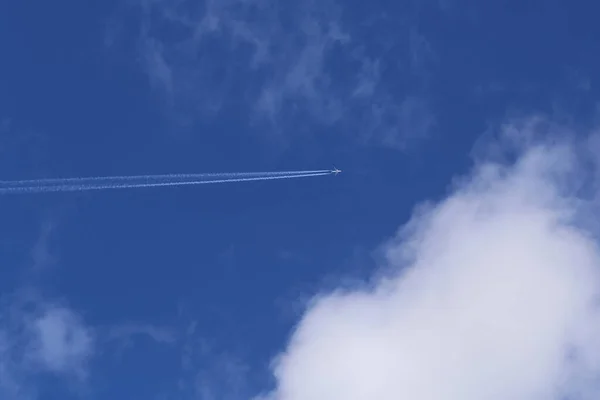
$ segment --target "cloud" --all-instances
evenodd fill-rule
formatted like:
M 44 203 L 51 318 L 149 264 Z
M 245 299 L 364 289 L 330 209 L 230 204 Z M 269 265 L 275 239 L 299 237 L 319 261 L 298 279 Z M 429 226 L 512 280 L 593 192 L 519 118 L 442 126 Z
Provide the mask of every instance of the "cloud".
M 87 363 L 93 351 L 93 338 L 91 332 L 74 312 L 64 307 L 51 307 L 37 316 L 29 323 L 32 336 L 29 346 L 29 356 L 43 368 L 48 371 L 61 374 L 74 375 L 83 378 L 86 374 Z
M 38 273 L 51 267 L 57 259 L 54 253 L 53 254 L 52 243 L 53 235 L 57 227 L 57 222 L 51 218 L 46 218 L 43 222 L 41 227 L 39 236 L 33 247 L 31 254 L 31 260 L 32 262 L 31 269 L 33 273 Z
M 248 367 L 241 361 L 235 357 L 227 354 L 210 357 L 210 367 L 200 368 L 196 371 L 194 378 L 194 385 L 191 397 L 196 398 L 209 400 L 222 399 L 240 399 L 248 397 L 244 394 L 248 393 L 246 378 L 248 374 Z M 185 389 L 185 384 L 180 388 Z
M 417 84 L 435 59 L 435 49 L 413 23 L 401 22 L 396 18 L 365 15 L 364 20 L 353 21 L 343 18 L 342 9 L 332 0 L 280 4 L 271 0 L 237 0 L 194 2 L 187 0 L 167 1 L 139 0 L 137 9 L 142 16 L 138 47 L 143 68 L 152 84 L 165 98 L 171 112 L 189 121 L 201 117 L 211 117 L 227 110 L 236 110 L 246 114 L 249 122 L 269 127 L 277 133 L 290 124 L 296 127 L 298 121 L 316 126 L 335 127 L 351 132 L 358 140 L 403 147 L 405 136 L 427 135 L 434 124 L 421 122 L 424 118 L 430 121 L 436 120 L 425 95 L 425 86 Z M 398 129 L 395 121 L 417 120 L 417 124 Z M 114 20 L 109 26 L 111 47 L 115 42 Z M 307 126 L 305 134 L 315 130 Z M 390 88 L 402 86 L 401 92 Z
M 132 336 L 146 336 L 159 343 L 168 344 L 172 344 L 176 342 L 177 336 L 172 329 L 149 324 L 137 323 L 129 323 L 121 325 L 110 328 L 108 335 L 109 339 L 129 340 Z
M 94 354 L 94 331 L 87 326 L 76 312 L 65 306 L 60 306 L 50 302 L 18 296 L 3 296 L 3 305 L 0 311 L 0 396 L 4 398 L 35 399 L 41 384 L 38 378 L 50 374 L 67 384 L 81 382 L 87 378 L 90 360 Z
M 472 173 L 457 180 L 446 199 L 417 207 L 410 221 L 382 249 L 385 261 L 380 274 L 368 287 L 337 291 L 316 297 L 299 323 L 286 348 L 273 362 L 276 387 L 260 398 L 272 400 L 326 399 L 331 400 L 401 399 L 428 400 L 453 399 L 557 399 L 562 398 L 589 399 L 598 397 L 600 370 L 600 251 L 597 230 L 597 163 L 592 141 L 571 139 L 572 132 L 539 119 L 504 125 L 501 145 L 495 152 L 479 153 Z

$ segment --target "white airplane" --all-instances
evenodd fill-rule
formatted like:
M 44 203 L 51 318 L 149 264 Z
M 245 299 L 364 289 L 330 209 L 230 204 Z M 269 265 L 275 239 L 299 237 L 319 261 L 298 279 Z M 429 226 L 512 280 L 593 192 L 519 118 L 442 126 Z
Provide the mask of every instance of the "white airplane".
M 341 172 L 342 172 L 342 171 L 338 169 L 334 166 L 334 168 L 331 172 L 336 175 Z

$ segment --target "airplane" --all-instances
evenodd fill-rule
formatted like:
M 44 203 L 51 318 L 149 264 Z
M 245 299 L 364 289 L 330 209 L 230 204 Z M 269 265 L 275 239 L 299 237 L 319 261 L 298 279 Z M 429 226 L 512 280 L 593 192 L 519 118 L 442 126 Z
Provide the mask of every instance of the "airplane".
M 336 175 L 341 172 L 342 172 L 342 171 L 338 169 L 334 166 L 334 168 L 331 172 Z

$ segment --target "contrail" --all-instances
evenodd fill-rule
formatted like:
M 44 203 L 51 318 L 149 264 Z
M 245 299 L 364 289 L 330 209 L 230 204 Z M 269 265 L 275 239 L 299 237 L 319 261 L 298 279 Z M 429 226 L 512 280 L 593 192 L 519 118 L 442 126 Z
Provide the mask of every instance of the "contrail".
M 296 175 L 301 174 L 329 173 L 329 170 L 305 170 L 303 171 L 282 171 L 260 172 L 236 172 L 214 173 L 178 174 L 146 175 L 115 176 L 99 177 L 58 178 L 30 180 L 10 181 L 0 181 L 0 186 L 5 185 L 30 185 L 61 184 L 65 183 L 76 184 L 87 182 L 108 181 L 138 181 L 149 180 L 156 181 L 187 180 L 199 180 L 207 178 L 218 178 L 222 179 L 243 177 L 266 176 Z
M 193 185 L 253 181 L 258 181 L 321 176 L 331 174 L 330 170 L 316 170 L 314 171 L 295 171 L 273 172 L 242 173 L 186 174 L 127 176 L 80 178 L 67 178 L 12 181 L 0 181 L 0 194 L 80 191 L 155 187 Z

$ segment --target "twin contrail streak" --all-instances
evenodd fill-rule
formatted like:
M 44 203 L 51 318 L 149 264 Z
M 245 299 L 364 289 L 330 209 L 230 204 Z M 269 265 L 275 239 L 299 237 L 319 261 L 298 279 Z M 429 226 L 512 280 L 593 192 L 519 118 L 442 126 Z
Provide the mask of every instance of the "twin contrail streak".
M 310 171 L 253 172 L 241 173 L 211 173 L 127 176 L 78 178 L 67 178 L 9 181 L 0 181 L 0 194 L 34 193 L 80 191 L 118 189 L 192 185 L 271 180 L 321 176 L 331 174 L 330 170 L 314 170 Z

